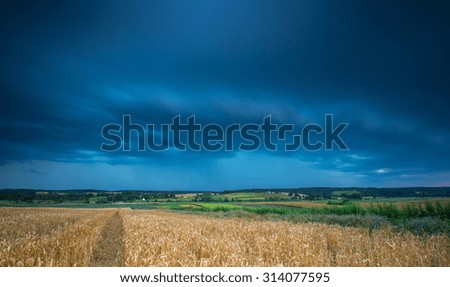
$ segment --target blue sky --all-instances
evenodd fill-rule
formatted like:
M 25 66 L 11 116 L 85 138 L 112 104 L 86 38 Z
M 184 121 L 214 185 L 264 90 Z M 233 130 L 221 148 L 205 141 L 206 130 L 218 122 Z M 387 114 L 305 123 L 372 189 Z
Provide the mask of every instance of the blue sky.
M 449 3 L 445 1 L 126 1 L 6 1 L 0 6 L 0 188 L 34 188 L 57 189 L 85 188 L 106 189 L 210 190 L 288 187 L 327 186 L 450 186 L 450 96 L 450 37 Z M 312 122 L 322 123 L 325 114 L 333 114 L 336 121 L 350 123 L 342 136 L 350 150 L 282 152 L 272 152 L 262 149 L 252 152 L 150 152 L 101 152 L 101 128 L 107 123 L 120 123 L 124 114 L 129 114 L 137 124 L 170 123 L 172 117 L 195 115 L 200 122 L 221 124 L 259 122 L 269 114 L 277 123 L 293 123 L 297 128 Z

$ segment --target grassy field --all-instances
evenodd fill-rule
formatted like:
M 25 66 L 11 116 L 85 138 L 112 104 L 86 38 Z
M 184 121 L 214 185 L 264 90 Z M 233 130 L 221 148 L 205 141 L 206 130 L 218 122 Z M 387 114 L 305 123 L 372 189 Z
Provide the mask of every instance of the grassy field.
M 431 232 L 420 234 L 403 229 L 397 229 L 388 222 L 375 228 L 344 226 L 330 222 L 323 223 L 291 220 L 286 217 L 296 214 L 255 213 L 233 204 L 193 203 L 189 206 L 160 204 L 164 209 L 151 210 L 111 209 L 22 208 L 0 208 L 0 266 L 450 266 L 450 242 L 448 232 Z M 199 209 L 203 212 L 190 212 Z
M 382 204 L 390 204 L 390 203 L 394 204 L 398 207 L 401 208 L 409 204 L 415 204 L 417 205 L 421 204 L 425 204 L 427 202 L 435 203 L 438 202 L 444 205 L 446 205 L 450 204 L 450 198 L 426 198 L 428 199 L 420 198 L 407 197 L 405 198 L 385 198 L 371 199 L 358 202 L 362 207 L 367 207 L 371 205 Z
M 439 216 L 445 219 L 450 219 L 450 198 L 430 198 L 426 199 L 420 198 L 406 198 L 404 199 L 392 199 L 380 200 L 382 199 L 359 201 L 340 200 L 318 201 L 253 201 L 225 202 L 200 202 L 196 201 L 174 202 L 164 202 L 154 205 L 155 208 L 171 209 L 176 210 L 191 210 L 212 212 L 223 211 L 223 212 L 240 209 L 256 213 L 266 213 L 315 214 L 319 213 L 330 214 L 358 214 L 362 215 L 371 214 L 398 218 L 402 217 L 406 218 L 413 217 Z M 407 214 L 410 210 L 412 214 Z

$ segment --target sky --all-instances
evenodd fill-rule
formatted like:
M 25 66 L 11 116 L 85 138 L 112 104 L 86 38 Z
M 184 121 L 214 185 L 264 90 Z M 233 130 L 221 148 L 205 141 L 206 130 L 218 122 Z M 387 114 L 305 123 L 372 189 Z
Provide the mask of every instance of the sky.
M 14 1 L 2 1 L 0 7 L 0 188 L 81 189 L 209 190 L 214 191 L 247 188 L 281 188 L 323 186 L 360 186 L 383 187 L 424 186 L 450 186 L 450 28 L 450 1 L 368 1 L 354 0 L 332 1 L 236 1 Z M 130 115 L 133 122 L 141 125 L 169 123 L 178 114 L 184 121 L 193 114 L 200 124 L 216 123 L 224 127 L 232 123 L 259 123 L 269 114 L 277 124 L 293 124 L 298 130 L 309 123 L 323 124 L 325 114 L 332 114 L 336 123 L 349 123 L 341 135 L 349 150 L 290 151 L 270 151 L 262 147 L 254 151 L 179 151 L 173 148 L 162 152 L 136 150 L 109 152 L 102 151 L 102 128 L 109 123 L 121 124 L 123 115 Z

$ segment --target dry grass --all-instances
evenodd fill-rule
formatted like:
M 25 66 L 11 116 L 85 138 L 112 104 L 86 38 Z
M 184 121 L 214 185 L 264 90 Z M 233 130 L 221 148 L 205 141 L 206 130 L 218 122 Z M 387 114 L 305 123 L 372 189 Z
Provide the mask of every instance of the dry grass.
M 432 236 L 421 238 L 412 234 L 400 234 L 388 229 L 374 230 L 371 235 L 366 229 L 332 226 L 321 224 L 295 224 L 284 222 L 267 222 L 236 219 L 218 219 L 201 216 L 177 214 L 159 211 L 132 211 L 124 214 L 125 266 L 449 266 L 449 239 L 446 235 Z
M 0 266 L 88 266 L 90 258 L 98 237 L 104 225 L 115 211 L 56 209 L 19 209 L 5 208 L 0 210 Z

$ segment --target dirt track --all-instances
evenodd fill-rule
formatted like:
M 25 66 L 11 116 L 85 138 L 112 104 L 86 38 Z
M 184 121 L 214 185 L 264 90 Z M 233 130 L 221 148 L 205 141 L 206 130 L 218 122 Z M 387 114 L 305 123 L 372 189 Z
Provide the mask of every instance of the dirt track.
M 96 247 L 92 255 L 90 262 L 90 266 L 95 267 L 116 267 L 123 266 L 123 254 L 122 231 L 122 220 L 118 212 L 116 212 L 105 226 L 102 232 Z

